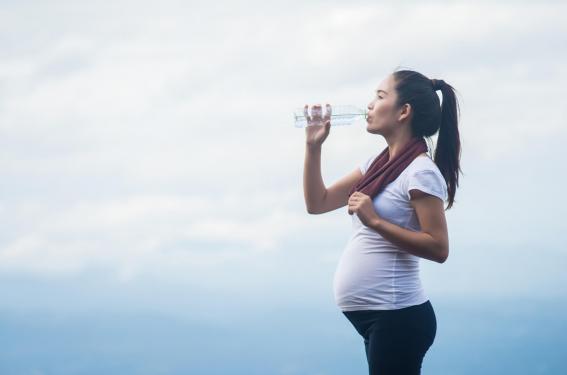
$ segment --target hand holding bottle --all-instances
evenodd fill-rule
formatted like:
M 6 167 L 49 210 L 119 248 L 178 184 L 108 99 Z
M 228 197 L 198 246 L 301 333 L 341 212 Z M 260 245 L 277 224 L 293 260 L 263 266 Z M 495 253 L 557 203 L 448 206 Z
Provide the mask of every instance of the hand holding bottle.
M 331 114 L 332 110 L 330 105 L 326 103 L 326 108 L 325 117 L 322 116 L 321 105 L 317 104 L 312 107 L 311 114 L 310 116 L 308 112 L 308 106 L 307 103 L 304 107 L 304 115 L 307 120 L 306 133 L 306 143 L 311 146 L 319 146 L 324 142 L 330 132 L 331 120 Z

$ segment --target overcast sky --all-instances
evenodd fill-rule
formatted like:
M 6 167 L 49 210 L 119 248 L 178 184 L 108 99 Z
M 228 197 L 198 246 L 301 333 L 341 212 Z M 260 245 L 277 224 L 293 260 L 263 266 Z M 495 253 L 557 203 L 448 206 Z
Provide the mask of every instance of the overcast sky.
M 308 215 L 304 206 L 302 184 L 305 130 L 293 127 L 293 110 L 305 103 L 325 102 L 366 106 L 379 82 L 398 67 L 419 71 L 430 78 L 443 79 L 457 89 L 461 108 L 462 171 L 454 207 L 447 211 L 451 254 L 444 265 L 422 259 L 422 280 L 429 296 L 565 296 L 556 286 L 566 283 L 565 173 L 567 58 L 567 4 L 560 2 L 441 2 L 437 3 L 409 2 L 243 2 L 129 1 L 95 2 L 61 1 L 0 2 L 0 224 L 0 273 L 3 307 L 10 308 L 106 305 L 181 311 L 198 306 L 192 313 L 210 316 L 205 307 L 232 299 L 244 309 L 316 299 L 332 305 L 332 274 L 352 228 L 346 208 L 323 215 Z M 382 137 L 366 133 L 364 125 L 334 128 L 323 146 L 322 169 L 327 187 L 386 145 Z

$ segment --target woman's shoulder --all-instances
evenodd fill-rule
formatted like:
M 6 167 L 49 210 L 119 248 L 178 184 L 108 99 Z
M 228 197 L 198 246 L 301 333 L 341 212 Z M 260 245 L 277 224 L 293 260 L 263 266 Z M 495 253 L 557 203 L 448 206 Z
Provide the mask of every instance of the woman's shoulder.
M 428 154 L 421 154 L 414 159 L 408 166 L 407 171 L 409 175 L 422 171 L 431 171 L 437 174 L 442 175 L 438 167 Z
M 373 153 L 368 157 L 368 156 L 362 160 L 359 164 L 359 168 L 364 176 L 369 167 L 376 158 L 380 155 L 381 151 L 378 151 Z
M 403 183 L 403 187 L 404 193 L 408 199 L 411 199 L 409 191 L 413 189 L 417 189 L 438 197 L 443 200 L 447 200 L 447 187 L 446 182 L 435 162 L 427 155 L 425 156 L 417 156 L 408 167 L 406 173 Z

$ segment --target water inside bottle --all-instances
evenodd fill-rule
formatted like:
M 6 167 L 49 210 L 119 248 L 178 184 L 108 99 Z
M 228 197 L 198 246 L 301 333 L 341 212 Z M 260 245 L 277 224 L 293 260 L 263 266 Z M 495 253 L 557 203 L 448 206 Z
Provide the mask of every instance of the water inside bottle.
M 330 116 L 331 126 L 339 125 L 351 125 L 359 122 L 367 117 L 368 111 L 353 105 L 331 105 L 331 118 Z M 313 125 L 308 124 L 307 118 L 305 117 L 304 108 L 296 108 L 294 111 L 294 126 L 300 128 Z M 326 115 L 326 106 L 321 106 L 321 116 L 323 119 Z M 308 109 L 308 115 L 312 117 L 312 105 Z

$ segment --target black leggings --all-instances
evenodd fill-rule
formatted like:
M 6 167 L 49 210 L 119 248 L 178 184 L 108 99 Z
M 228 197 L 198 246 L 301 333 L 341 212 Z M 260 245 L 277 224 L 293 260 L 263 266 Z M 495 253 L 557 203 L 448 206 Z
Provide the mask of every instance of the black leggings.
M 433 342 L 436 334 L 437 325 L 435 313 L 429 300 L 421 304 L 393 310 L 369 310 L 343 311 L 343 313 L 363 338 L 370 375 L 420 375 L 423 357 Z

